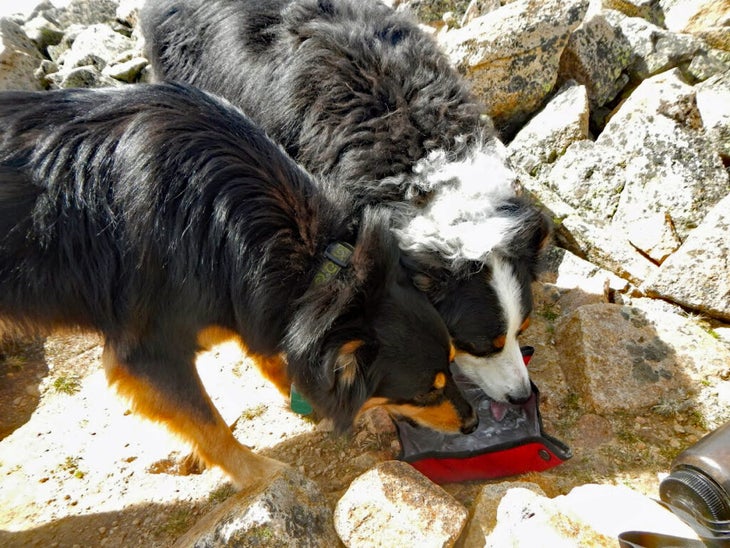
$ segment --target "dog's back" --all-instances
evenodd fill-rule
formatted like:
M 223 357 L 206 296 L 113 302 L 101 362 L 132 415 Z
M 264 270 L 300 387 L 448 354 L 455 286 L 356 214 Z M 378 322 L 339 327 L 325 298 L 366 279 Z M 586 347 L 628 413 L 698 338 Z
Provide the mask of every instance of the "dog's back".
M 299 162 L 315 174 L 329 176 L 363 203 L 381 203 L 386 200 L 401 201 L 409 192 L 418 191 L 404 181 L 416 163 L 434 149 L 464 150 L 485 126 L 480 118 L 481 108 L 430 36 L 420 30 L 412 19 L 373 0 L 358 1 L 278 0 L 267 2 L 252 0 L 162 0 L 147 2 L 140 17 L 150 62 L 158 79 L 185 81 L 223 96 L 246 111 Z
M 263 217 L 272 204 L 286 211 L 296 209 L 302 195 L 313 183 L 258 129 L 231 108 L 190 87 L 169 86 L 140 86 L 133 90 L 0 93 L 0 115 L 5 129 L 0 145 L 0 308 L 0 314 L 23 318 L 34 325 L 70 324 L 110 331 L 141 311 L 170 306 L 179 300 L 161 289 L 171 286 L 188 291 L 191 299 L 213 269 L 235 268 L 224 260 L 225 250 L 218 248 L 225 240 L 229 215 L 245 219 L 236 251 L 243 288 L 259 257 L 247 252 L 272 240 L 272 235 L 301 229 L 284 215 Z M 197 305 L 232 310 L 223 304 L 226 287 L 206 290 L 204 294 L 221 300 Z M 283 318 L 271 318 L 269 339 L 283 336 Z M 288 292 L 276 288 L 284 301 Z
M 253 453 L 236 440 L 204 390 L 194 365 L 200 338 L 211 332 L 229 333 L 242 340 L 253 360 L 286 386 L 291 378 L 323 415 L 334 420 L 339 431 L 347 428 L 365 405 L 397 405 L 423 423 L 453 430 L 474 428 L 475 415 L 450 376 L 448 331 L 427 299 L 411 285 L 403 269 L 386 210 L 367 208 L 357 215 L 347 204 L 324 195 L 304 171 L 236 108 L 186 84 L 136 85 L 121 89 L 0 93 L 0 212 L 4 213 L 0 226 L 0 330 L 12 324 L 23 329 L 90 328 L 104 335 L 103 361 L 109 382 L 143 415 L 162 422 L 191 443 L 205 462 L 221 466 L 240 486 L 263 480 L 279 468 L 279 464 Z
M 158 78 L 186 81 L 223 96 L 249 112 L 297 161 L 316 175 L 328 175 L 360 204 L 384 203 L 397 210 L 397 234 L 415 282 L 427 292 L 447 324 L 458 350 L 457 361 L 496 401 L 522 401 L 532 393 L 517 341 L 532 307 L 530 285 L 535 276 L 537 258 L 550 233 L 549 220 L 528 200 L 517 195 L 516 175 L 505 165 L 504 150 L 488 120 L 482 120 L 483 108 L 434 41 L 414 20 L 376 0 L 149 0 L 140 15 L 150 61 Z

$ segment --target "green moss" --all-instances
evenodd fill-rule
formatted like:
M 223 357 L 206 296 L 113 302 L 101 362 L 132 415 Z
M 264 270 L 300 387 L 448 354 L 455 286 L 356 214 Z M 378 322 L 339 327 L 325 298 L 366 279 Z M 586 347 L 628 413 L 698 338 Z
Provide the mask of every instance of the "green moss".
M 264 414 L 267 408 L 266 404 L 260 404 L 253 407 L 248 408 L 243 411 L 240 417 L 245 420 L 251 420 L 256 418 Z
M 186 532 L 191 527 L 193 515 L 189 508 L 179 508 L 172 511 L 165 522 L 155 531 L 158 535 L 163 534 L 175 537 L 179 536 Z
M 213 504 L 219 504 L 227 499 L 236 492 L 235 488 L 230 484 L 224 484 L 209 493 L 208 497 L 208 501 Z
M 60 376 L 54 380 L 53 385 L 54 389 L 58 392 L 67 394 L 71 395 L 76 393 L 80 390 L 81 386 L 80 379 L 78 376 Z

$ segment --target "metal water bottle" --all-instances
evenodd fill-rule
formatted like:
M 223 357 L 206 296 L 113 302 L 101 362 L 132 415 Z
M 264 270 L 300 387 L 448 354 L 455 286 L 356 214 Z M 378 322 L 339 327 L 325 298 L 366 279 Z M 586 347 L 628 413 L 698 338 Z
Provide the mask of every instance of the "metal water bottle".
M 660 499 L 691 525 L 705 539 L 721 539 L 730 541 L 730 421 L 701 439 L 697 443 L 680 453 L 672 463 L 670 473 L 660 484 Z

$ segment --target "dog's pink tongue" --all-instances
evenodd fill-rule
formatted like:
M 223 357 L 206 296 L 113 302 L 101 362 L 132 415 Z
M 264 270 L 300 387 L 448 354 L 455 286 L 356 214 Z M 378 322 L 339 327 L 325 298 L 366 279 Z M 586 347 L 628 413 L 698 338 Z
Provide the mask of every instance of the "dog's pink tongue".
M 509 405 L 505 403 L 495 402 L 497 401 L 490 401 L 490 410 L 492 415 L 497 422 L 501 422 L 504 418 L 508 411 Z

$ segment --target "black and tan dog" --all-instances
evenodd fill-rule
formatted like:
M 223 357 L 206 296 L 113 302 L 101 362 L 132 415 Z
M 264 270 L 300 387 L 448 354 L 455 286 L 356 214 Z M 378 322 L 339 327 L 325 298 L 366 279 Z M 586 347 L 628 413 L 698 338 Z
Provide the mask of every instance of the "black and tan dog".
M 44 331 L 68 327 L 95 330 L 104 336 L 103 360 L 109 381 L 145 416 L 163 423 L 189 442 L 205 462 L 222 467 L 240 487 L 265 478 L 279 468 L 279 463 L 253 453 L 236 440 L 207 395 L 194 367 L 201 337 L 237 335 L 260 366 L 284 391 L 291 379 L 315 407 L 344 431 L 361 410 L 377 404 L 416 422 L 443 430 L 470 431 L 476 426 L 473 412 L 454 385 L 449 369 L 451 347 L 446 327 L 424 295 L 413 287 L 399 262 L 399 248 L 388 230 L 388 211 L 371 207 L 356 216 L 347 200 L 323 195 L 307 173 L 303 171 L 237 109 L 201 91 L 181 85 L 139 85 L 117 90 L 75 90 L 0 93 L 0 326 L 3 330 Z
M 516 193 L 515 174 L 506 166 L 503 147 L 481 114 L 484 110 L 433 40 L 414 20 L 376 0 L 149 0 L 140 15 L 149 58 L 157 78 L 184 81 L 221 95 L 246 111 L 305 168 L 342 186 L 360 204 L 386 204 L 399 213 L 393 225 L 415 283 L 427 293 L 447 324 L 458 352 L 456 362 L 496 401 L 519 403 L 532 393 L 517 337 L 525 329 L 532 307 L 531 282 L 535 279 L 538 256 L 550 232 L 549 222 L 539 209 Z

